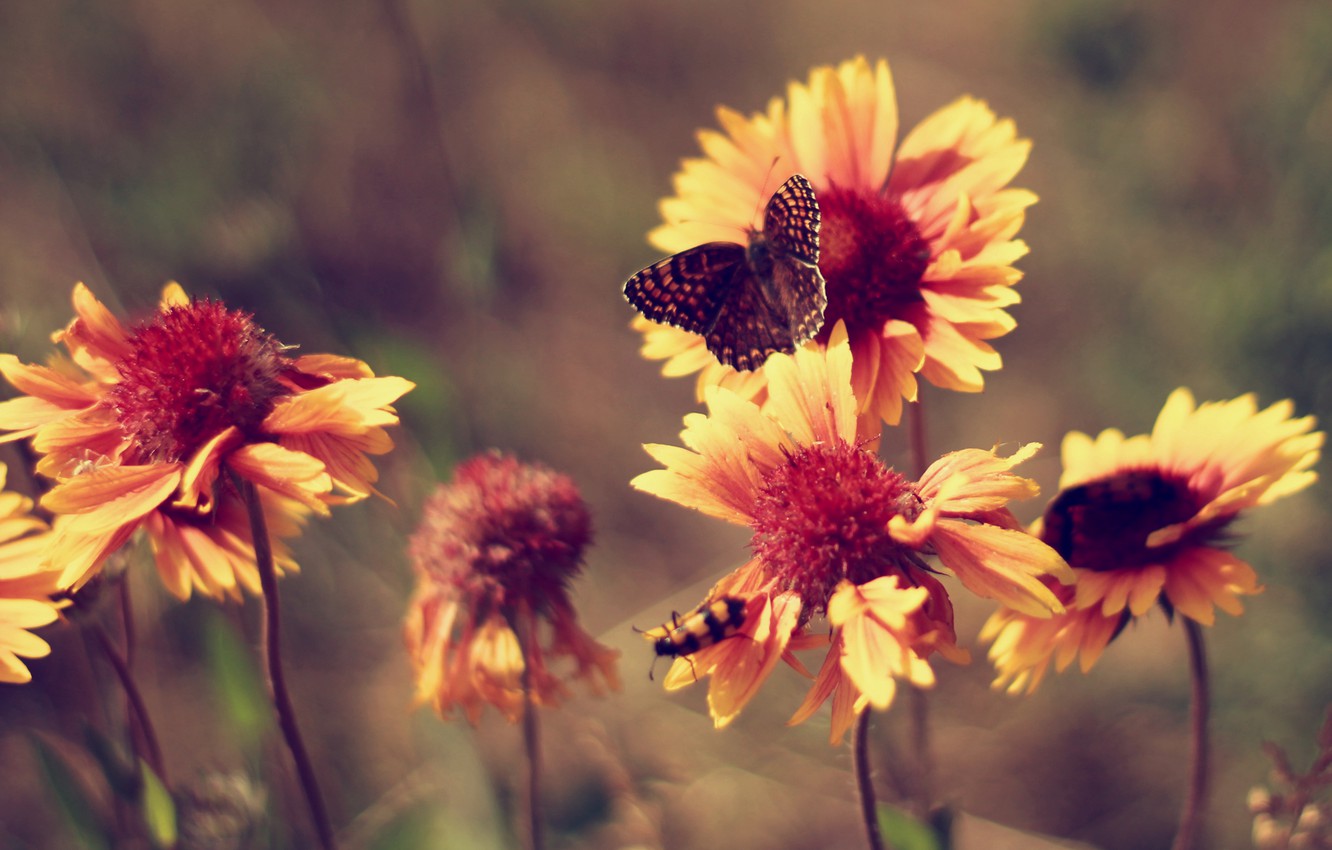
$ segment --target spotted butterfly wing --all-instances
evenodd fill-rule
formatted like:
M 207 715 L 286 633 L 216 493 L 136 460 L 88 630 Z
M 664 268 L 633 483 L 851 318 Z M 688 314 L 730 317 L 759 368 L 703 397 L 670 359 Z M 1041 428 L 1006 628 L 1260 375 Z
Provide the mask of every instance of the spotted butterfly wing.
M 797 174 L 788 179 L 766 204 L 763 229 L 751 232 L 747 246 L 725 242 L 707 243 L 666 258 L 638 272 L 625 283 L 624 295 L 646 318 L 704 336 L 706 346 L 719 361 L 742 371 L 759 368 L 773 352 L 790 352 L 821 329 L 826 302 L 825 283 L 818 267 L 819 212 L 816 197 L 806 178 Z

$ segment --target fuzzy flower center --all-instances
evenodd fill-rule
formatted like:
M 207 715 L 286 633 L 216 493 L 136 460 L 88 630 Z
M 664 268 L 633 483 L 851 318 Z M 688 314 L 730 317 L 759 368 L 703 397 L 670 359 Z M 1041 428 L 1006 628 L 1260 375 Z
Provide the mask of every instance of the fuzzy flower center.
M 291 391 L 278 380 L 288 363 L 279 342 L 254 323 L 251 314 L 228 310 L 219 302 L 204 300 L 166 308 L 136 330 L 130 340 L 132 352 L 117 364 L 121 381 L 108 393 L 110 404 L 132 446 L 125 458 L 129 463 L 174 462 L 186 458 L 227 427 L 236 426 L 248 435 L 256 435 L 278 396 Z
M 419 573 L 483 610 L 481 620 L 490 610 L 512 608 L 525 601 L 533 612 L 548 613 L 553 606 L 567 605 L 566 586 L 581 570 L 583 553 L 591 538 L 591 516 L 572 479 L 541 465 L 523 463 L 510 456 L 492 453 L 472 458 L 458 467 L 450 484 L 440 486 L 424 507 L 420 528 L 413 537 L 408 551 Z
M 867 194 L 834 186 L 819 193 L 818 200 L 821 213 L 819 265 L 825 279 L 828 299 L 824 328 L 831 329 L 839 318 L 845 320 L 849 330 L 879 328 L 889 319 L 902 318 L 907 309 L 922 301 L 919 283 L 931 259 L 930 247 L 898 202 L 879 194 Z
M 873 455 L 840 440 L 835 444 L 800 446 L 789 453 L 786 462 L 769 472 L 754 506 L 752 549 L 779 577 L 779 586 L 798 593 L 812 614 L 823 610 L 837 584 L 845 578 L 859 585 L 888 574 L 906 572 L 915 562 L 911 552 L 892 539 L 887 529 L 891 517 L 901 514 L 912 520 L 923 507 L 912 486 L 901 475 L 886 467 Z
M 1165 554 L 1160 547 L 1148 547 L 1148 538 L 1155 531 L 1188 520 L 1204 506 L 1183 477 L 1167 475 L 1156 469 L 1129 471 L 1063 490 L 1046 509 L 1042 536 L 1045 542 L 1061 554 L 1071 566 L 1096 571 L 1135 568 L 1159 562 Z M 1217 538 L 1227 520 L 1194 531 L 1186 542 L 1193 544 Z

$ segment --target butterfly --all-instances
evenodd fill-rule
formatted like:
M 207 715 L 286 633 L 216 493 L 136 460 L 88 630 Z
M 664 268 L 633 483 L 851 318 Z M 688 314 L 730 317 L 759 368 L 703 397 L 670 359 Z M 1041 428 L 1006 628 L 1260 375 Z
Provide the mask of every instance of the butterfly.
M 804 175 L 792 175 L 767 202 L 762 230 L 751 230 L 747 246 L 729 242 L 709 242 L 660 260 L 630 277 L 623 288 L 626 299 L 648 319 L 703 336 L 708 350 L 722 363 L 743 371 L 758 369 L 773 352 L 793 353 L 795 347 L 820 331 L 827 302 L 824 279 L 818 267 L 820 213 L 814 191 Z

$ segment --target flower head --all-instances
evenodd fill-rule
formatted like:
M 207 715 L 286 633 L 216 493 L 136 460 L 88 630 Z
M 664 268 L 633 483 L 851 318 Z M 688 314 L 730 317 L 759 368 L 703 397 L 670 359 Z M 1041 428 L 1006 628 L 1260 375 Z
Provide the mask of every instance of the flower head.
M 676 194 L 660 204 L 665 222 L 649 235 L 654 246 L 675 253 L 749 229 L 765 195 L 795 172 L 806 176 L 814 188 L 821 213 L 819 265 L 826 283 L 827 303 L 822 344 L 837 321 L 845 322 L 855 356 L 853 387 L 865 406 L 892 425 L 899 421 L 903 399 L 915 400 L 917 371 L 937 386 L 974 393 L 983 387 L 982 371 L 1000 368 L 1000 356 L 986 341 L 1006 334 L 1016 324 L 1005 309 L 1019 300 L 1012 288 L 1022 275 L 1011 266 L 1028 249 L 1014 237 L 1036 195 L 1006 186 L 1025 163 L 1030 143 L 1017 137 L 1012 121 L 999 119 L 983 102 L 964 96 L 925 119 L 898 143 L 898 118 L 894 87 L 887 63 L 856 58 L 834 67 L 815 67 L 806 82 L 791 82 L 786 98 L 773 98 L 766 111 L 747 118 L 725 107 L 717 111 L 722 130 L 699 133 L 704 157 L 686 160 L 675 179 Z M 644 333 L 643 356 L 665 360 L 664 375 L 697 373 L 700 400 L 710 385 L 721 385 L 761 402 L 768 379 L 767 369 L 740 373 L 712 359 L 701 337 L 639 318 L 634 325 Z
M 330 355 L 293 356 L 247 314 L 211 300 L 190 300 L 176 283 L 166 286 L 159 309 L 136 327 L 126 328 L 80 283 L 74 289 L 75 320 L 52 338 L 66 347 L 69 356 L 48 366 L 24 365 L 11 355 L 0 355 L 0 372 L 25 395 L 0 404 L 0 430 L 10 431 L 5 440 L 29 438 L 41 456 L 37 470 L 57 482 L 41 504 L 57 515 L 49 561 L 62 567 L 61 586 L 78 588 L 139 528 L 147 532 L 162 581 L 182 600 L 196 590 L 215 597 L 238 596 L 242 587 L 259 592 L 247 514 L 228 473 L 256 484 L 275 537 L 293 536 L 310 512 L 327 514 L 329 505 L 362 499 L 372 493 L 377 474 L 368 457 L 393 448 L 385 428 L 398 423 L 392 404 L 414 385 L 400 377 L 376 377 L 361 361 Z M 274 553 L 281 568 L 296 568 L 288 553 L 279 545 Z
M 568 655 L 577 664 L 573 677 L 584 680 L 594 692 L 620 687 L 614 665 L 619 652 L 600 645 L 578 625 L 568 586 L 581 570 L 583 552 L 591 537 L 590 515 L 572 480 L 547 468 L 496 453 L 475 456 L 458 467 L 450 484 L 440 486 L 425 506 L 422 521 L 408 548 L 419 582 L 407 616 L 406 641 L 417 675 L 417 701 L 430 701 L 444 718 L 458 706 L 473 723 L 489 703 L 512 721 L 521 716 L 523 705 L 523 674 L 526 666 L 535 705 L 556 705 L 566 694 L 565 686 L 549 667 L 549 660 Z M 548 635 L 539 634 L 544 621 Z
M 981 638 L 995 641 L 989 653 L 1000 674 L 996 682 L 1013 691 L 1036 688 L 1052 661 L 1063 671 L 1080 653 L 1084 673 L 1125 625 L 1158 603 L 1203 625 L 1212 625 L 1217 607 L 1235 616 L 1243 613 L 1240 597 L 1262 591 L 1253 567 L 1225 548 L 1234 541 L 1233 523 L 1247 510 L 1303 489 L 1316 479 L 1313 470 L 1324 438 L 1311 417 L 1291 418 L 1293 404 L 1285 400 L 1260 411 L 1252 394 L 1227 401 L 1196 405 L 1188 389 L 1178 389 L 1169 397 L 1150 434 L 1126 438 L 1119 430 L 1107 429 L 1095 438 L 1074 431 L 1064 439 L 1062 488 L 1048 506 L 1037 533 L 1068 560 L 1077 578 L 1076 587 L 1057 589 L 1068 609 L 1064 615 L 1038 623 L 1019 610 L 1001 609 L 986 624 Z
M 1030 444 L 1008 458 L 978 449 L 945 454 L 916 482 L 883 465 L 870 450 L 877 442 L 878 421 L 857 417 L 859 406 L 852 390 L 851 346 L 844 323 L 837 323 L 825 348 L 811 343 L 791 356 L 775 355 L 767 363 L 769 401 L 763 409 L 725 388 L 710 387 L 706 394 L 709 413 L 686 416 L 682 447 L 649 444 L 647 451 L 665 467 L 634 478 L 634 487 L 751 529 L 754 558 L 721 581 L 709 596 L 748 599 L 740 632 L 676 663 L 665 683 L 672 688 L 711 673 L 710 706 L 717 726 L 731 721 L 780 659 L 797 649 L 826 646 L 825 662 L 796 721 L 806 718 L 829 696 L 833 697 L 833 736 L 836 741 L 866 704 L 882 708 L 891 703 L 895 677 L 926 685 L 933 681 L 924 659 L 936 651 L 956 660 L 966 657 L 956 646 L 951 600 L 925 559 L 932 558 L 974 592 L 1041 617 L 1063 608 L 1041 577 L 1072 577 L 1054 550 L 1018 529 L 1006 502 L 1035 495 L 1035 485 L 1009 471 L 1038 448 Z M 814 617 L 825 616 L 832 627 L 831 639 L 809 625 Z
M 50 537 L 46 524 L 30 514 L 33 501 L 15 492 L 3 490 L 8 468 L 0 463 L 0 682 L 25 683 L 31 680 L 31 675 L 22 658 L 43 658 L 50 653 L 50 645 L 29 630 L 50 624 L 57 619 L 59 606 L 50 599 L 57 589 L 56 582 L 59 572 L 43 567 L 42 562 Z

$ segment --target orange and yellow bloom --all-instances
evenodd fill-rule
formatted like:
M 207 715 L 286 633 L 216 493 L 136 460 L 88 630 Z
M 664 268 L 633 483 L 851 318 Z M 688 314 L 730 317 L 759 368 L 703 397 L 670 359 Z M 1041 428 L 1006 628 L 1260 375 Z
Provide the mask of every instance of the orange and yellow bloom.
M 166 286 L 159 309 L 141 323 L 127 328 L 80 283 L 74 291 L 75 320 L 53 336 L 69 353 L 48 366 L 24 365 L 11 355 L 0 355 L 0 372 L 25 395 L 0 404 L 0 430 L 9 431 L 4 440 L 28 438 L 41 457 L 36 470 L 56 482 L 41 504 L 56 515 L 47 562 L 61 566 L 60 586 L 77 590 L 137 529 L 147 532 L 160 576 L 170 592 L 185 600 L 195 591 L 214 597 L 238 597 L 242 588 L 259 592 L 249 521 L 235 479 L 255 484 L 274 538 L 293 536 L 309 513 L 327 514 L 329 505 L 361 500 L 372 493 L 377 474 L 368 457 L 392 449 L 385 428 L 398 423 L 392 404 L 414 385 L 399 377 L 376 377 L 360 360 L 330 355 L 293 356 L 247 314 L 209 300 L 190 300 L 176 283 Z M 296 566 L 279 542 L 274 551 L 280 569 Z
M 0 463 L 0 683 L 25 683 L 31 680 L 31 673 L 23 662 L 23 658 L 42 658 L 50 653 L 50 645 L 30 631 L 57 620 L 59 606 L 50 599 L 57 589 L 56 580 L 60 572 L 43 567 L 42 560 L 50 538 L 46 523 L 31 515 L 32 500 L 20 494 L 3 489 L 8 469 Z
M 1292 418 L 1293 404 L 1285 400 L 1260 411 L 1252 394 L 1227 401 L 1196 405 L 1189 391 L 1181 388 L 1170 395 L 1150 435 L 1127 436 L 1108 428 L 1095 438 L 1074 431 L 1064 439 L 1061 491 L 1050 503 L 1036 532 L 1067 559 L 1077 578 L 1075 588 L 1056 588 L 1068 610 L 1060 617 L 1039 621 L 1011 608 L 1000 609 L 986 624 L 981 639 L 994 641 L 989 654 L 999 673 L 995 684 L 1015 691 L 1036 689 L 1051 664 L 1061 672 L 1078 657 L 1085 673 L 1126 624 L 1158 604 L 1203 625 L 1213 625 L 1216 607 L 1234 616 L 1242 613 L 1241 597 L 1262 591 L 1254 568 L 1226 548 L 1235 540 L 1230 526 L 1245 511 L 1301 490 L 1311 484 L 1325 434 L 1314 431 L 1313 417 Z
M 581 571 L 583 552 L 592 537 L 589 512 L 571 479 L 542 466 L 492 452 L 474 457 L 458 467 L 450 484 L 440 486 L 425 506 L 420 526 L 410 541 L 409 553 L 419 581 L 406 618 L 405 641 L 417 676 L 417 703 L 431 702 L 441 717 L 449 717 L 457 707 L 475 724 L 487 703 L 515 722 L 523 713 L 525 670 L 533 705 L 556 706 L 568 693 L 549 661 L 567 656 L 575 662 L 573 677 L 584 681 L 594 693 L 620 688 L 614 664 L 619 653 L 597 643 L 578 623 L 567 584 Z
M 675 178 L 675 195 L 661 202 L 664 223 L 649 234 L 653 245 L 671 254 L 713 240 L 730 241 L 754 224 L 753 217 L 771 191 L 793 173 L 805 174 L 815 190 L 822 215 L 819 265 L 825 279 L 828 298 L 822 344 L 838 320 L 845 322 L 854 354 L 853 388 L 865 407 L 892 425 L 899 421 L 903 401 L 917 398 L 916 373 L 940 387 L 975 393 L 983 388 L 983 371 L 1001 368 L 1000 355 L 986 342 L 1009 332 L 1016 324 L 1006 309 L 1020 300 L 1012 287 L 1022 276 L 1012 265 L 1028 251 L 1016 237 L 1035 194 L 1007 186 L 1025 164 L 1030 144 L 979 100 L 965 96 L 934 113 L 899 140 L 895 91 L 887 63 L 856 58 L 834 67 L 816 67 L 805 82 L 791 82 L 786 98 L 773 98 L 765 112 L 746 117 L 725 107 L 717 111 L 722 130 L 699 133 L 704 156 L 686 160 Z M 740 373 L 715 361 L 699 336 L 639 318 L 634 325 L 644 333 L 643 356 L 664 361 L 663 374 L 679 376 L 697 372 L 700 400 L 710 385 L 722 385 L 761 403 L 768 378 L 766 369 Z
M 915 483 L 883 465 L 874 453 L 880 423 L 863 418 L 852 385 L 852 351 L 845 326 L 838 322 L 824 347 L 810 343 L 791 356 L 775 355 L 767 361 L 768 401 L 763 408 L 724 387 L 706 388 L 707 413 L 686 416 L 681 447 L 648 444 L 647 451 L 665 467 L 634 478 L 636 488 L 752 529 L 753 559 L 719 582 L 709 596 L 747 599 L 745 619 L 739 633 L 676 662 L 667 678 L 667 687 L 679 687 L 707 674 L 713 676 L 708 701 L 717 726 L 731 722 L 783 656 L 803 671 L 790 652 L 819 645 L 827 649 L 823 666 L 793 723 L 806 718 L 830 696 L 833 700 L 833 740 L 838 740 L 865 706 L 887 707 L 899 677 L 925 687 L 934 680 L 925 659 L 935 651 L 958 660 L 966 655 L 956 647 L 951 600 L 924 559 L 933 557 L 968 589 L 1039 617 L 1063 610 L 1042 577 L 1072 578 L 1065 563 L 1052 549 L 1019 529 L 1006 505 L 1010 499 L 1035 496 L 1035 485 L 1009 471 L 1038 448 L 1029 444 L 1007 458 L 979 449 L 945 454 Z M 818 615 L 827 615 L 833 635 L 809 625 Z

